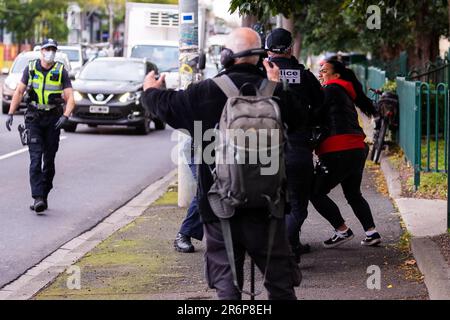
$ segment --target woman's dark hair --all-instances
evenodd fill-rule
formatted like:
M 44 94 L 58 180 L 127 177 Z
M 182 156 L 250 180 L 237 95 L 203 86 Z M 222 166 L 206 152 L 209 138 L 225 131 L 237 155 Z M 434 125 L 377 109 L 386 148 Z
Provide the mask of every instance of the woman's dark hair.
M 353 86 L 356 93 L 356 97 L 355 101 L 354 101 L 356 105 L 362 112 L 368 116 L 372 116 L 376 114 L 376 110 L 372 100 L 365 95 L 362 85 L 357 78 L 355 74 L 352 70 L 348 68 L 341 62 L 337 60 L 333 59 L 329 59 L 329 60 L 324 61 L 329 64 L 332 65 L 334 73 L 340 73 L 340 79 L 351 82 Z

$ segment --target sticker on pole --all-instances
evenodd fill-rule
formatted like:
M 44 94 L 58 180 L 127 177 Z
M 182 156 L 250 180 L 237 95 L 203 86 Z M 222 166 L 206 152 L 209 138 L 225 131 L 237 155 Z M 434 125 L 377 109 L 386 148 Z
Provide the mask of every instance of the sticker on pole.
M 194 19 L 194 13 L 182 13 L 182 24 L 193 24 L 195 22 Z

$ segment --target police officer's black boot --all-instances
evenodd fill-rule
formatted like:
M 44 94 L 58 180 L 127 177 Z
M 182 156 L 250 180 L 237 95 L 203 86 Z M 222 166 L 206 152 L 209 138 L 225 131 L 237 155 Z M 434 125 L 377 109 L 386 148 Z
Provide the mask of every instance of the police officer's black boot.
M 30 209 L 35 211 L 35 212 L 39 214 L 40 213 L 44 211 L 47 207 L 46 203 L 42 197 L 37 197 L 34 202 L 34 204 L 30 206 Z

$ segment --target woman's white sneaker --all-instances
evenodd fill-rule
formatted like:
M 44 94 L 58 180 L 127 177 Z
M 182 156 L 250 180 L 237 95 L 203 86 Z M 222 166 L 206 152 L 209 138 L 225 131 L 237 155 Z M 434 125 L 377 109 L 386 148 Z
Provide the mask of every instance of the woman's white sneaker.
M 323 244 L 325 248 L 333 248 L 345 243 L 349 241 L 354 238 L 354 234 L 350 228 L 344 233 L 336 231 L 333 236 L 329 239 L 323 242 Z

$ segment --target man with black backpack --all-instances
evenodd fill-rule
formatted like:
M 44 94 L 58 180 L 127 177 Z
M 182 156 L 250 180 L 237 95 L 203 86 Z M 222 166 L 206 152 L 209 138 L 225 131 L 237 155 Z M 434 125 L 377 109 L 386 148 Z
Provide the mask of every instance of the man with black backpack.
M 231 119 L 239 121 L 233 123 L 238 127 L 247 125 L 250 132 L 268 132 L 274 136 L 283 137 L 280 126 L 281 119 L 289 119 L 289 107 L 281 100 L 277 106 L 271 96 L 275 89 L 275 96 L 281 96 L 282 86 L 267 80 L 265 75 L 256 67 L 260 54 L 262 54 L 260 36 L 251 28 L 238 28 L 231 33 L 225 49 L 222 53 L 222 64 L 226 69 L 214 79 L 208 79 L 189 86 L 186 90 L 174 91 L 158 90 L 163 86 L 164 75 L 157 80 L 153 71 L 145 78 L 144 87 L 143 102 L 154 114 L 174 128 L 187 130 L 193 138 L 200 127 L 203 139 L 200 144 L 204 153 L 198 172 L 198 193 L 199 209 L 204 226 L 206 245 L 205 262 L 207 282 L 210 287 L 215 288 L 219 299 L 241 299 L 243 291 L 245 252 L 249 255 L 264 274 L 264 284 L 268 292 L 269 299 L 296 300 L 294 287 L 299 285 L 301 280 L 300 270 L 295 262 L 286 236 L 283 213 L 283 178 L 284 162 L 280 161 L 281 153 L 273 152 L 272 157 L 279 167 L 272 173 L 272 177 L 263 177 L 259 171 L 254 171 L 254 177 L 233 181 L 228 178 L 238 179 L 246 177 L 249 168 L 270 169 L 271 163 L 263 168 L 258 164 L 247 167 L 245 161 L 251 146 L 240 148 L 234 139 L 228 140 L 228 146 L 216 145 L 216 152 L 232 149 L 237 152 L 230 157 L 224 154 L 225 162 L 215 161 L 210 162 L 205 154 L 211 143 L 206 137 L 214 128 L 226 132 L 224 125 Z M 269 79 L 279 81 L 279 71 L 277 67 L 270 67 L 269 62 L 265 61 Z M 245 184 L 255 177 L 261 177 L 260 184 L 253 183 L 251 187 Z M 240 94 L 247 88 L 252 89 L 252 95 L 244 97 Z M 255 187 L 261 190 L 259 202 L 255 200 Z M 262 109 L 259 114 L 249 106 L 253 103 Z M 279 129 L 265 131 L 259 129 L 258 125 Z M 273 139 L 275 143 L 267 145 L 266 149 L 279 144 L 281 140 Z M 265 183 L 271 179 L 274 181 L 272 186 Z M 229 137 L 219 136 L 218 141 Z M 230 175 L 224 174 L 225 170 L 230 170 Z M 231 164 L 226 161 L 238 161 Z
M 298 263 L 300 262 L 300 255 L 310 251 L 310 245 L 300 243 L 300 236 L 301 228 L 308 215 L 307 210 L 314 173 L 313 158 L 312 154 L 314 141 L 313 132 L 316 122 L 312 117 L 313 111 L 318 109 L 323 104 L 323 95 L 320 84 L 316 77 L 292 56 L 293 39 L 290 32 L 282 28 L 276 28 L 266 38 L 266 47 L 270 61 L 276 64 L 280 69 L 280 79 L 288 84 L 292 101 L 290 105 L 294 106 L 293 116 L 297 119 L 287 129 L 288 141 L 286 151 L 286 169 L 289 193 L 290 213 L 286 218 L 289 241 Z

